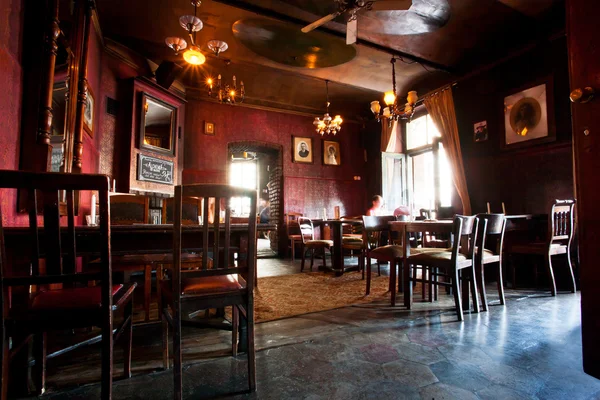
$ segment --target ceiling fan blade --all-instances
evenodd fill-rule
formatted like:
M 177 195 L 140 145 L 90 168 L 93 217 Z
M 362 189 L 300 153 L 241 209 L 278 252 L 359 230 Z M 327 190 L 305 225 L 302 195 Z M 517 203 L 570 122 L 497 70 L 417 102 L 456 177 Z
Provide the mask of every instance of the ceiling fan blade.
M 334 19 L 340 15 L 342 13 L 338 12 L 336 12 L 325 16 L 301 29 L 302 33 L 307 33 Z
M 372 5 L 370 11 L 386 11 L 407 10 L 412 6 L 412 0 L 376 0 Z
M 356 18 L 347 22 L 347 27 L 346 44 L 349 45 L 356 43 L 357 39 L 357 20 Z

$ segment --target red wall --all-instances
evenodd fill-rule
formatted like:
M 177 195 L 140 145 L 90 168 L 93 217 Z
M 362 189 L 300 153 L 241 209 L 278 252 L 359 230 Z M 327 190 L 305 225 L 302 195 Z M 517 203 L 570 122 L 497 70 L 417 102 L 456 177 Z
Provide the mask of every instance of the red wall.
M 0 169 L 18 169 L 18 156 L 19 152 L 22 87 L 21 49 L 22 39 L 22 5 L 20 0 L 0 0 L 0 86 L 4 94 L 0 97 Z M 5 225 L 22 224 L 26 223 L 25 217 L 16 216 L 16 192 L 1 190 L 0 195 L 1 208 L 3 213 L 1 222 Z
M 238 106 L 232 106 L 197 100 L 189 100 L 186 106 L 185 148 L 183 182 L 188 183 L 227 182 L 226 172 L 228 156 L 228 143 L 240 141 L 253 141 L 264 142 L 281 146 L 283 153 L 284 212 L 294 211 L 301 212 L 310 217 L 326 207 L 330 216 L 333 216 L 333 207 L 340 205 L 342 215 L 363 214 L 366 206 L 365 175 L 366 165 L 360 138 L 360 126 L 356 124 L 346 123 L 335 139 L 340 141 L 341 151 L 341 166 L 322 166 L 322 139 L 314 130 L 312 123 L 314 118 L 254 109 Z M 313 138 L 314 164 L 292 163 L 292 135 Z M 215 123 L 215 136 L 203 135 L 205 121 Z M 356 182 L 353 176 L 361 176 L 362 180 Z

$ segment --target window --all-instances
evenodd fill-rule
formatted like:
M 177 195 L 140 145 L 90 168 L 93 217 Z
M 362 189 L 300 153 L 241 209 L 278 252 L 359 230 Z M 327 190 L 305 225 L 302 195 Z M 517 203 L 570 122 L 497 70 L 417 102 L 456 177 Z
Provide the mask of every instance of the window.
M 257 189 L 258 181 L 258 173 L 256 160 L 248 161 L 233 161 L 230 165 L 230 184 L 233 186 L 251 189 Z M 247 217 L 250 211 L 250 198 L 235 197 L 231 201 L 231 205 L 232 215 L 236 216 Z
M 420 209 L 435 209 L 441 207 L 450 207 L 454 190 L 450 166 L 440 139 L 441 135 L 429 115 L 425 114 L 406 124 L 406 147 L 405 154 L 382 153 L 382 187 L 385 209 L 390 212 L 400 205 L 412 206 L 413 213 L 418 216 Z
M 441 135 L 428 114 L 417 118 L 406 124 L 406 131 L 407 155 L 409 167 L 409 202 L 412 201 L 414 213 L 423 208 L 428 210 L 451 206 L 453 186 L 450 166 L 441 142 Z

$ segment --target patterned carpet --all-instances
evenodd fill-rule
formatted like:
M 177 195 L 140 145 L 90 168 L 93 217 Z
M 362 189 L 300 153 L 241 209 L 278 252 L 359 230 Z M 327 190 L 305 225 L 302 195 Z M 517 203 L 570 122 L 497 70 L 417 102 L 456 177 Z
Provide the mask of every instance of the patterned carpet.
M 318 272 L 308 272 L 299 274 L 271 277 L 258 278 L 258 288 L 255 294 L 255 300 L 256 322 L 262 322 L 338 308 L 354 304 L 371 302 L 389 298 L 388 286 L 390 279 L 386 276 L 379 276 L 373 274 L 370 296 L 365 296 L 366 280 L 362 280 L 360 271 L 347 273 L 340 277 L 336 277 L 330 273 Z

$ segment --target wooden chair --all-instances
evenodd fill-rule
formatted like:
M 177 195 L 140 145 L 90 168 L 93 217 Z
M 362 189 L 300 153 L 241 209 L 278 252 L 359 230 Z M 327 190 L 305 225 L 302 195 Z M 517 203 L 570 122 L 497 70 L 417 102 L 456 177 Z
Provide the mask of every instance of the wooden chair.
M 182 225 L 199 225 L 199 217 L 202 216 L 202 199 L 194 197 L 187 197 L 182 199 Z M 175 198 L 167 198 L 163 200 L 162 213 L 162 224 L 172 224 L 173 220 L 174 210 L 173 206 Z
M 299 231 L 298 219 L 304 215 L 302 213 L 292 212 L 288 212 L 286 215 L 286 228 L 288 239 L 290 243 L 289 248 L 291 251 L 291 255 L 292 261 L 295 261 L 295 248 L 296 244 L 302 244 L 302 237 Z
M 110 195 L 111 225 L 122 225 L 149 224 L 149 197 L 129 194 Z M 113 272 L 144 272 L 144 302 L 145 320 L 147 323 L 150 319 L 151 296 L 152 290 L 152 271 L 156 263 L 154 259 L 154 255 L 141 254 L 113 256 Z
M 122 335 L 124 339 L 124 376 L 131 377 L 132 297 L 135 285 L 112 285 L 112 276 L 110 242 L 109 193 L 110 186 L 108 176 L 98 175 L 50 173 L 33 173 L 18 171 L 0 171 L 0 187 L 21 189 L 27 192 L 29 219 L 29 234 L 32 246 L 30 254 L 19 254 L 12 258 L 15 265 L 8 265 L 4 243 L 4 235 L 0 217 L 0 283 L 1 287 L 0 308 L 2 314 L 1 379 L 1 398 L 6 399 L 10 358 L 9 341 L 13 337 L 12 352 L 22 347 L 14 342 L 15 334 L 34 334 L 35 362 L 34 379 L 38 393 L 43 393 L 45 388 L 46 349 L 46 332 L 53 330 L 68 330 L 85 327 L 98 326 L 102 331 L 102 364 L 101 399 L 111 399 L 113 367 L 113 345 Z M 100 225 L 94 242 L 101 260 L 101 267 L 97 273 L 75 273 L 78 259 L 74 212 L 74 194 L 78 191 L 98 191 Z M 61 225 L 59 213 L 59 200 L 64 192 L 67 212 L 66 227 Z M 115 314 L 122 311 L 125 316 L 113 335 L 113 322 Z M 38 225 L 38 210 L 43 210 L 43 228 Z M 91 287 L 75 285 L 85 285 L 91 281 L 100 281 L 100 285 Z M 18 267 L 24 265 L 25 269 L 21 272 Z
M 366 258 L 367 262 L 366 275 L 367 279 L 366 284 L 366 295 L 370 295 L 371 281 L 371 259 L 377 259 L 379 269 L 379 262 L 390 262 L 389 288 L 391 292 L 391 305 L 395 307 L 396 301 L 396 281 L 397 267 L 404 258 L 402 245 L 398 244 L 390 244 L 391 233 L 389 222 L 397 220 L 394 216 L 363 216 L 363 240 L 366 244 Z M 400 287 L 402 287 L 402 273 L 399 274 Z M 381 275 L 380 269 L 378 274 Z
M 365 258 L 366 250 L 365 241 L 363 240 L 362 225 L 350 224 L 342 224 L 342 250 L 350 250 L 352 257 L 355 251 L 359 251 L 359 267 L 362 272 L 363 278 L 364 280 L 365 266 Z M 342 220 L 360 220 L 363 216 L 346 216 L 339 218 Z
M 454 242 L 451 250 L 431 252 L 425 252 L 409 256 L 408 261 L 410 266 L 419 265 L 430 268 L 431 283 L 434 285 L 446 286 L 451 285 L 455 299 L 457 317 L 461 322 L 463 319 L 463 309 L 461 295 L 459 288 L 459 282 L 461 278 L 461 271 L 466 270 L 470 272 L 469 276 L 464 276 L 465 280 L 470 280 L 472 284 L 470 286 L 474 304 L 474 311 L 479 313 L 479 307 L 477 290 L 474 258 L 475 244 L 475 240 L 477 236 L 477 221 L 475 216 L 471 217 L 456 215 L 454 219 Z M 440 270 L 444 271 L 443 275 L 450 279 L 451 283 L 441 282 L 436 279 L 441 275 Z M 411 277 L 411 281 L 415 279 Z
M 240 312 L 247 322 L 248 378 L 250 390 L 254 391 L 256 387 L 255 366 L 254 321 L 254 285 L 256 265 L 256 229 L 257 195 L 256 191 L 223 185 L 186 185 L 175 187 L 173 259 L 172 279 L 161 281 L 162 306 L 160 311 L 163 323 L 163 362 L 168 369 L 168 331 L 169 325 L 173 330 L 174 388 L 174 399 L 182 399 L 182 358 L 181 341 L 182 309 L 189 311 L 232 306 L 232 354 L 237 355 L 237 340 L 239 317 Z M 217 217 L 213 224 L 203 223 L 202 244 L 186 243 L 186 246 L 201 247 L 203 254 L 209 254 L 209 241 L 211 236 L 213 243 L 212 248 L 214 260 L 213 269 L 208 269 L 208 258 L 203 259 L 202 269 L 188 272 L 182 277 L 182 237 L 183 199 L 186 195 L 203 198 L 205 215 L 209 208 L 208 198 L 216 198 L 216 216 L 220 212 L 221 198 L 229 200 L 233 197 L 250 197 L 250 208 L 249 223 L 244 227 L 238 225 L 234 229 L 242 229 L 248 232 L 248 247 L 247 254 L 238 254 L 237 262 L 230 264 L 231 209 L 227 204 L 223 228 Z M 224 250 L 223 263 L 219 262 L 220 239 L 224 233 Z
M 115 194 L 110 196 L 110 213 L 111 225 L 123 225 L 144 224 L 148 224 L 149 218 L 149 198 L 146 196 L 142 196 L 131 194 Z
M 501 305 L 505 305 L 505 298 L 503 284 L 502 255 L 503 244 L 506 225 L 506 220 L 504 214 L 477 214 L 478 221 L 478 231 L 479 235 L 476 248 L 475 259 L 477 278 L 477 282 L 480 292 L 483 311 L 488 311 L 488 307 L 485 283 L 485 265 L 490 264 L 498 264 L 498 273 L 497 286 Z
M 314 237 L 314 227 L 311 220 L 303 217 L 299 217 L 298 222 L 300 230 L 302 242 L 302 252 L 301 273 L 304 269 L 307 250 L 311 252 L 311 263 L 310 268 L 312 272 L 314 263 L 315 251 L 320 250 L 322 251 L 323 267 L 326 267 L 326 258 L 325 249 L 329 250 L 331 257 L 333 245 L 334 244 L 332 240 L 316 240 Z
M 572 265 L 571 254 L 571 244 L 573 239 L 574 229 L 574 219 L 573 212 L 575 204 L 575 200 L 556 200 L 552 206 L 548 221 L 548 231 L 546 241 L 542 241 L 523 244 L 516 244 L 509 247 L 507 251 L 511 256 L 515 254 L 536 255 L 544 257 L 549 278 L 552 296 L 556 296 L 556 286 L 552 263 L 552 256 L 565 254 L 568 265 L 572 283 L 572 293 L 576 292 L 576 284 Z M 511 260 L 513 287 L 515 287 L 515 265 L 514 260 Z

